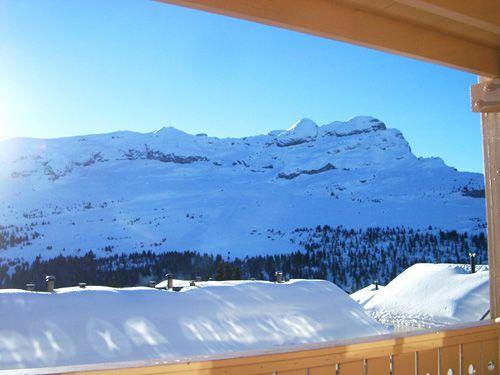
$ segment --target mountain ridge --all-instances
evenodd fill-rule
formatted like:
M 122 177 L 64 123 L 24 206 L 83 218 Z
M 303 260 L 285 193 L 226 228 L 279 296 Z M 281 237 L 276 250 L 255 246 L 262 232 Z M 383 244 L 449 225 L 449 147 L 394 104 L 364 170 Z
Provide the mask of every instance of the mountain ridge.
M 0 249 L 0 258 L 18 257 L 30 259 L 39 254 L 49 258 L 61 254 L 77 254 L 91 249 L 98 254 L 144 250 L 193 250 L 213 252 L 229 252 L 236 255 L 285 252 L 301 250 L 295 229 L 320 225 L 341 225 L 354 228 L 403 225 L 414 229 L 431 227 L 473 232 L 485 230 L 483 175 L 459 171 L 446 165 L 441 158 L 420 158 L 415 156 L 401 132 L 370 116 L 358 116 L 344 122 L 336 121 L 320 126 L 306 117 L 285 130 L 271 131 L 267 134 L 237 138 L 217 138 L 202 134 L 192 135 L 172 127 L 166 127 L 146 134 L 126 131 L 51 139 L 19 138 L 0 142 L 0 225 L 5 228 L 23 228 L 20 233 L 38 233 L 37 237 Z

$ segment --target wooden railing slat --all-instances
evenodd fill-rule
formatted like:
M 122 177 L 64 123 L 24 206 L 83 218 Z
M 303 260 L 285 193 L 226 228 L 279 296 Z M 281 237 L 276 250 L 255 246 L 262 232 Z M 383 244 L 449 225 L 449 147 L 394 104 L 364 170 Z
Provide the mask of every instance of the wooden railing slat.
M 476 342 L 474 343 L 470 343 L 462 345 L 462 374 L 467 375 L 465 374 L 470 374 L 469 369 L 470 366 L 474 366 L 476 372 L 471 374 L 480 374 L 481 369 L 480 371 L 482 352 L 482 342 Z
M 320 367 L 313 367 L 309 369 L 309 375 L 335 375 L 335 370 L 334 366 L 322 366 Z
M 447 375 L 450 368 L 454 374 L 459 374 L 460 364 L 460 348 L 457 344 L 453 346 L 450 346 L 441 348 L 440 352 L 441 356 L 441 374 Z
M 389 375 L 390 373 L 390 357 L 388 356 L 383 356 L 385 357 L 369 359 L 367 362 L 367 375 Z
M 394 375 L 415 375 L 415 353 L 405 353 L 403 354 L 394 355 L 394 372 L 393 370 Z
M 358 361 L 354 362 L 350 362 L 342 363 L 340 365 L 340 375 L 360 375 L 364 374 L 364 361 Z
M 499 366 L 498 362 L 499 350 L 499 339 L 489 340 L 482 343 L 482 347 L 481 370 L 481 374 L 495 375 L 499 373 L 498 366 Z M 494 367 L 492 371 L 488 367 L 490 360 Z
M 418 362 L 417 366 L 418 370 L 418 375 L 424 375 L 428 374 L 433 375 L 437 375 L 438 371 L 439 353 L 437 348 L 435 349 L 427 350 L 418 352 Z

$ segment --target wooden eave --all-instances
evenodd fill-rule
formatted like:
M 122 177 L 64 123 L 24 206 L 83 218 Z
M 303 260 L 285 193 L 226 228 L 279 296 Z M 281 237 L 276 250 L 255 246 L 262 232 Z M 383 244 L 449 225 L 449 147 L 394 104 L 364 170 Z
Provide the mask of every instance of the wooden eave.
M 487 77 L 500 77 L 500 0 L 157 0 L 163 2 L 230 16 L 346 42 L 452 67 Z

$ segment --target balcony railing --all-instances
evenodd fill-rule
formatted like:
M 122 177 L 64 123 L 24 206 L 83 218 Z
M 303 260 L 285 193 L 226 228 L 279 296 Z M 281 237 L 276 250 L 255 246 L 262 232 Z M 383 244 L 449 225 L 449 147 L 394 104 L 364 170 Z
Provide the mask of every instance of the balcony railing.
M 319 344 L 313 347 L 301 348 L 288 348 L 284 351 L 276 352 L 242 353 L 225 357 L 197 359 L 176 363 L 144 362 L 118 363 L 47 369 L 45 371 L 62 373 L 69 372 L 73 373 L 154 375 L 167 374 L 185 375 L 189 374 L 206 375 L 330 375 L 438 375 L 499 374 L 498 367 L 500 324 L 491 321 L 477 324 L 458 326 L 440 331 L 396 334 L 332 343 Z

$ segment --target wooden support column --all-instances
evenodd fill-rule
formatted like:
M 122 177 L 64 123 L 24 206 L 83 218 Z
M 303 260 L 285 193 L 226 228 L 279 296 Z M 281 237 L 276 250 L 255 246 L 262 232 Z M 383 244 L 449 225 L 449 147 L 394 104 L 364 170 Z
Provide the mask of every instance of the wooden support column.
M 500 79 L 492 79 L 480 78 L 480 83 L 471 87 L 472 111 L 481 113 L 484 158 L 485 168 L 485 182 L 486 204 L 488 231 L 488 259 L 490 270 L 490 307 L 491 317 L 495 319 L 500 317 Z

